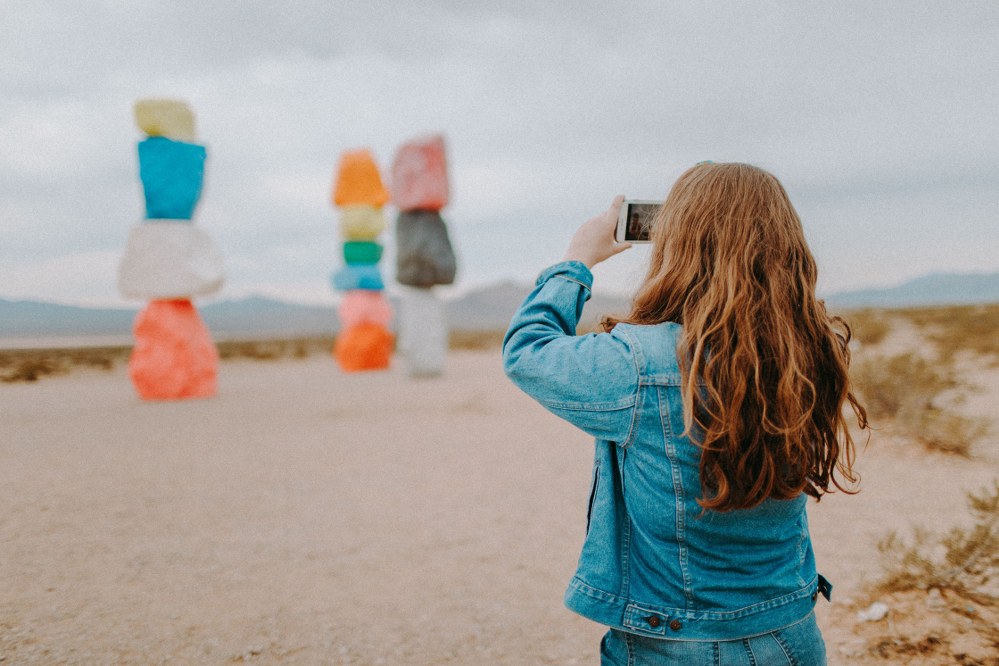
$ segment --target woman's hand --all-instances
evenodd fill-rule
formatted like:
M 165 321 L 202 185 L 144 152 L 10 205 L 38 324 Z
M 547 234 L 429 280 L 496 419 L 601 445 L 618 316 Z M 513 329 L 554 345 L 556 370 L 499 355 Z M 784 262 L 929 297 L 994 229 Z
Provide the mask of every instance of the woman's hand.
M 582 262 L 589 268 L 593 268 L 597 264 L 631 247 L 632 243 L 626 242 L 620 243 L 616 242 L 614 236 L 620 210 L 624 197 L 620 195 L 614 199 L 610 209 L 592 218 L 579 227 L 573 236 L 563 261 L 569 261 L 573 260 Z

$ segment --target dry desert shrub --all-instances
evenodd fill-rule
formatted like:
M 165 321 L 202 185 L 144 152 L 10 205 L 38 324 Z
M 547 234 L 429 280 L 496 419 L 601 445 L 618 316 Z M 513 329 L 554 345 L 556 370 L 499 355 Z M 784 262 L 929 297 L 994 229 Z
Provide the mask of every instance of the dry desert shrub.
M 890 609 L 886 625 L 862 623 L 854 628 L 855 633 L 866 637 L 867 653 L 889 663 L 938 664 L 960 664 L 966 666 L 999 666 L 999 480 L 994 480 L 991 488 L 967 496 L 973 520 L 968 528 L 956 527 L 941 535 L 932 535 L 924 529 L 915 529 L 911 537 L 905 540 L 892 531 L 877 544 L 882 560 L 882 577 L 869 588 L 870 596 L 886 602 Z
M 851 375 L 872 420 L 891 420 L 905 434 L 914 438 L 930 449 L 965 456 L 969 455 L 974 442 L 987 434 L 988 426 L 984 419 L 968 417 L 955 411 L 951 404 L 943 404 L 945 394 L 963 386 L 955 377 L 952 365 L 930 360 L 913 352 L 905 352 L 893 355 L 875 355 L 863 359 L 855 365 Z
M 999 480 L 994 480 L 991 489 L 967 494 L 969 509 L 974 520 L 969 528 L 955 527 L 942 536 L 933 536 L 921 528 L 915 528 L 911 540 L 905 540 L 892 531 L 877 544 L 882 557 L 883 577 L 875 586 L 877 592 L 898 592 L 935 589 L 956 594 L 984 606 L 999 607 Z
M 883 341 L 892 328 L 891 320 L 883 311 L 867 309 L 850 312 L 847 318 L 855 338 L 863 345 L 875 345 Z
M 117 362 L 127 358 L 129 351 L 129 347 L 95 347 L 93 348 L 41 349 L 17 349 L 0 351 L 0 381 L 7 383 L 36 381 L 45 376 L 65 374 L 76 368 L 92 368 L 111 371 Z
M 222 360 L 244 359 L 257 360 L 277 360 L 289 358 L 301 359 L 317 353 L 329 354 L 335 338 L 329 337 L 304 337 L 300 338 L 257 340 L 237 340 L 221 341 L 216 344 Z
M 945 361 L 950 359 L 960 352 L 965 351 L 989 358 L 992 365 L 999 365 L 999 304 L 956 306 L 929 308 L 915 308 L 899 310 L 895 313 L 913 322 L 935 346 L 940 359 Z
M 505 331 L 474 331 L 452 330 L 449 335 L 449 348 L 453 350 L 484 350 L 499 349 L 502 345 L 505 333 Z

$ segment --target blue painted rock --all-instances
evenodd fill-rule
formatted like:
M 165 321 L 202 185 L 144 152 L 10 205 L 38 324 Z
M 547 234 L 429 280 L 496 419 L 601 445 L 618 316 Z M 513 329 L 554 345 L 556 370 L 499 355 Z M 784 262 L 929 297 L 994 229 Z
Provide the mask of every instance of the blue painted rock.
M 396 225 L 396 248 L 397 280 L 400 284 L 417 287 L 453 284 L 456 271 L 456 262 L 445 224 L 438 213 L 426 211 L 399 212 Z
M 330 279 L 334 289 L 339 291 L 364 290 L 380 291 L 384 289 L 384 284 L 378 265 L 368 265 L 359 264 L 355 265 L 347 265 L 334 272 Z
M 134 115 L 137 126 L 149 136 L 161 136 L 180 141 L 193 142 L 196 138 L 194 114 L 185 102 L 173 99 L 151 98 L 136 100 L 134 107 Z
M 146 217 L 152 219 L 191 219 L 201 193 L 206 155 L 206 149 L 200 145 L 173 140 L 163 137 L 151 137 L 138 144 L 140 175 L 145 197 Z
M 134 225 L 130 229 L 124 255 L 118 269 L 118 289 L 125 298 L 144 300 L 187 298 L 215 293 L 222 287 L 225 277 L 223 261 L 221 255 L 209 236 L 193 224 L 168 220 L 156 220 Z

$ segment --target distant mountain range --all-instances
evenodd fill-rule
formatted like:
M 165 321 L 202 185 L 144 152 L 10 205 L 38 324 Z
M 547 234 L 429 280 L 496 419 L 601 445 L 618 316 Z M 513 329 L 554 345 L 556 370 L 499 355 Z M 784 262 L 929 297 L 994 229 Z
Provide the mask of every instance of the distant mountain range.
M 199 306 L 199 313 L 217 338 L 314 336 L 333 334 L 340 328 L 334 306 L 307 306 L 261 297 L 218 302 Z M 129 336 L 137 308 L 90 308 L 32 301 L 0 300 L 0 338 Z M 826 302 L 837 308 L 878 307 L 885 308 L 978 303 L 999 303 L 999 273 L 985 274 L 940 274 L 921 277 L 895 287 L 844 292 L 827 296 Z M 466 331 L 492 331 L 505 329 L 518 306 L 531 289 L 529 285 L 503 283 L 475 290 L 445 303 L 451 329 Z M 597 294 L 585 305 L 582 326 L 594 326 L 602 315 L 627 313 L 628 299 Z
M 916 278 L 894 287 L 849 291 L 833 294 L 825 298 L 828 304 L 842 308 L 857 308 L 866 307 L 891 308 L 992 303 L 999 303 L 999 273 L 977 273 L 963 274 L 941 273 Z

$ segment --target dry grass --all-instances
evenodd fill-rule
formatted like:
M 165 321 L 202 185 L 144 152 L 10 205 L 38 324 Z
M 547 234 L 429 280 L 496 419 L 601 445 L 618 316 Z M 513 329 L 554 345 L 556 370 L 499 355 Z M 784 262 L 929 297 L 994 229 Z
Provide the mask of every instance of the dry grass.
M 882 558 L 882 577 L 869 588 L 867 601 L 877 598 L 890 607 L 886 625 L 859 624 L 854 630 L 866 639 L 867 655 L 892 663 L 935 664 L 962 664 L 968 666 L 999 666 L 999 483 L 997 479 L 989 489 L 967 495 L 973 521 L 968 528 L 955 527 L 942 535 L 932 535 L 924 529 L 915 529 L 911 537 L 903 540 L 893 531 L 877 544 Z
M 902 309 L 893 313 L 908 320 L 921 331 L 935 347 L 940 360 L 949 361 L 957 354 L 963 351 L 987 358 L 991 366 L 999 365 L 999 304 L 982 305 Z
M 855 339 L 864 345 L 875 345 L 883 341 L 892 329 L 892 323 L 889 316 L 883 310 L 864 309 L 851 312 L 847 318 L 852 330 Z
M 883 559 L 884 577 L 875 585 L 878 592 L 894 592 L 935 589 L 956 594 L 982 605 L 999 607 L 999 480 L 995 480 L 991 489 L 985 489 L 978 494 L 968 493 L 968 505 L 974 521 L 969 528 L 955 527 L 944 535 L 934 537 L 921 528 L 915 528 L 911 540 L 901 539 L 895 531 L 890 533 L 877 545 Z
M 983 358 L 990 364 L 999 363 L 999 305 L 903 309 L 889 311 L 857 310 L 847 316 L 863 346 L 850 374 L 874 422 L 887 422 L 907 436 L 920 442 L 928 449 L 966 456 L 970 455 L 973 445 L 990 432 L 986 419 L 967 417 L 956 408 L 970 386 L 958 380 L 956 362 L 959 355 Z M 891 354 L 879 353 L 878 346 L 892 334 L 892 320 L 908 322 L 928 344 L 919 345 L 918 349 Z
M 471 331 L 451 330 L 449 336 L 449 347 L 453 350 L 489 350 L 493 349 L 498 350 L 501 348 L 505 333 L 505 331 Z
M 956 379 L 952 365 L 929 360 L 913 352 L 904 352 L 890 356 L 878 355 L 867 356 L 855 363 L 851 375 L 873 422 L 888 420 L 906 435 L 922 443 L 928 449 L 965 456 L 970 455 L 973 444 L 989 432 L 985 419 L 968 417 L 955 411 L 954 404 L 961 396 L 957 390 L 967 388 Z
M 127 363 L 131 350 L 131 345 L 86 348 L 22 349 L 0 350 L 0 382 L 8 383 L 37 381 L 43 377 L 67 374 L 78 369 L 97 369 L 111 371 L 121 363 Z M 329 336 L 258 340 L 230 340 L 218 342 L 216 346 L 222 361 L 242 359 L 265 361 L 306 358 L 315 354 L 330 355 L 335 339 Z M 482 350 L 499 349 L 504 335 L 504 331 L 451 331 L 449 345 L 452 350 Z
M 7 383 L 36 381 L 44 376 L 65 374 L 75 369 L 84 368 L 110 370 L 120 361 L 126 360 L 130 351 L 129 347 L 108 346 L 104 347 L 60 349 L 38 349 L 0 350 L 0 381 Z

